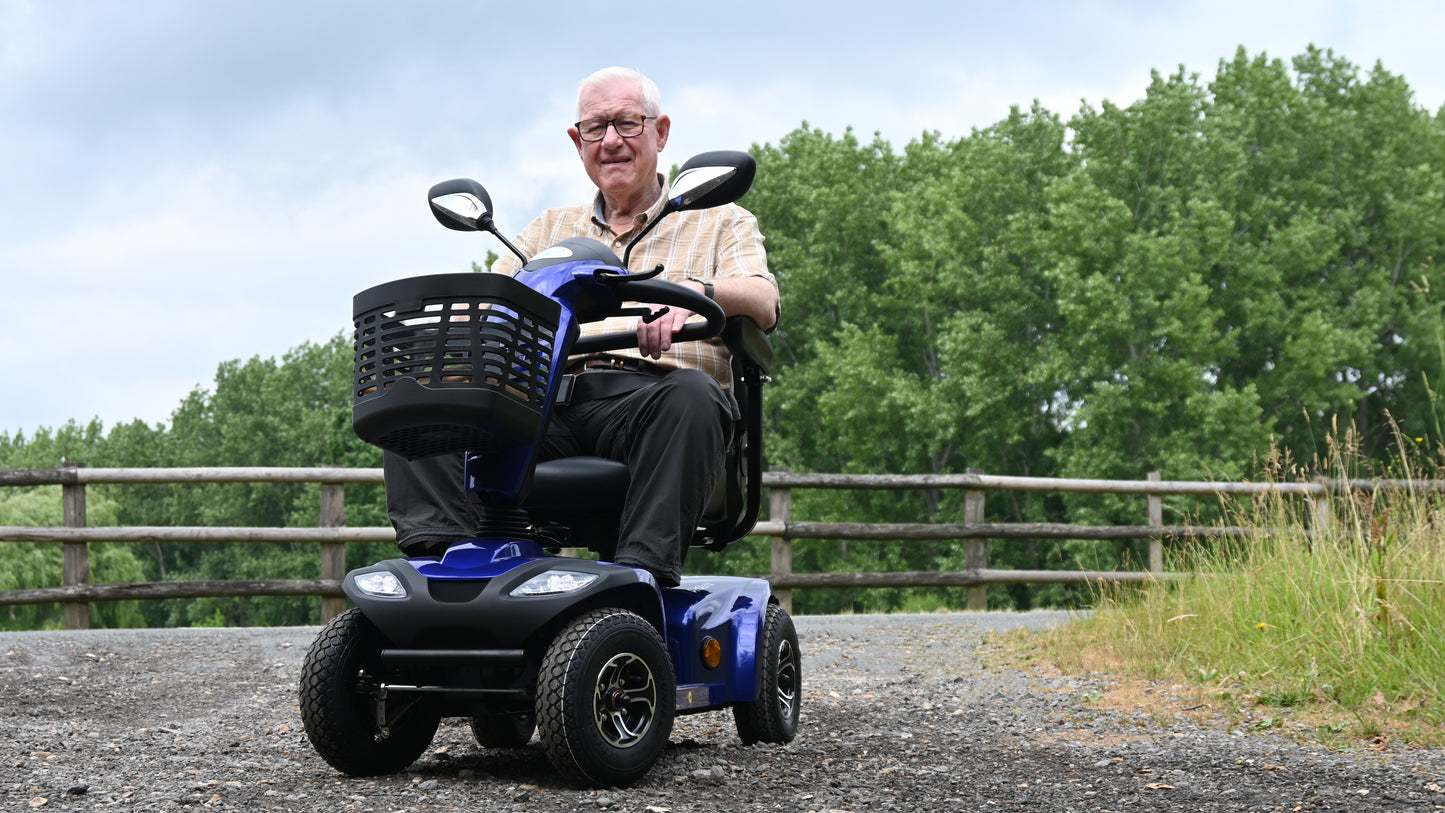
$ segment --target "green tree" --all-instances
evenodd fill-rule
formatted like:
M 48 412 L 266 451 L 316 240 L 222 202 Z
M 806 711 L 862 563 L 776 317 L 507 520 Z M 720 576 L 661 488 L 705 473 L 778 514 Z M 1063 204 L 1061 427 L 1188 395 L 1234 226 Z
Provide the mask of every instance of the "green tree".
M 1207 86 L 1187 72 L 1153 76 L 1144 98 L 1129 106 L 1084 107 L 1067 123 L 1037 106 L 949 144 L 927 134 L 898 156 L 886 145 L 799 131 L 760 151 L 760 186 L 748 200 L 770 236 L 770 257 L 784 291 L 783 365 L 773 397 L 772 458 L 796 470 L 956 472 L 970 466 L 997 473 L 1136 478 L 1155 468 L 1174 478 L 1240 477 L 1275 443 L 1306 463 L 1320 454 L 1329 422 L 1339 417 L 1362 428 L 1378 457 L 1387 419 L 1401 421 L 1412 434 L 1440 433 L 1440 403 L 1430 381 L 1439 379 L 1445 336 L 1432 274 L 1441 239 L 1441 124 L 1415 105 L 1405 82 L 1377 67 L 1366 77 L 1332 53 L 1311 49 L 1287 65 L 1240 51 Z M 800 515 L 876 520 L 955 518 L 959 507 L 945 496 L 829 495 L 801 500 Z M 990 501 L 989 515 L 1001 519 L 1137 523 L 1142 506 L 1120 499 L 1000 497 Z M 1115 567 L 1140 560 L 1138 546 L 1039 542 L 994 545 L 991 565 Z M 877 564 L 958 561 L 956 546 L 899 553 L 900 543 L 876 554 Z M 818 542 L 818 562 L 855 559 L 857 546 Z M 1065 598 L 1058 590 L 1008 590 L 1007 602 Z
M 278 359 L 222 362 L 212 389 L 195 389 L 173 413 L 170 427 L 134 423 L 118 425 L 105 435 L 99 422 L 38 431 L 32 437 L 0 435 L 0 465 L 12 468 L 55 468 L 67 459 L 101 467 L 318 466 L 379 467 L 381 452 L 359 441 L 350 430 L 351 349 L 349 339 L 339 335 L 324 345 L 304 344 Z M 91 524 L 309 527 L 319 522 L 319 486 L 303 484 L 202 484 L 194 485 L 90 485 L 90 503 L 112 505 L 114 514 L 108 518 L 91 509 Z M 245 578 L 316 578 L 319 574 L 319 555 L 315 544 L 138 543 L 129 545 L 99 544 L 91 547 L 97 562 L 112 551 L 122 552 L 142 568 L 122 581 Z M 255 598 L 146 601 L 138 604 L 148 626 L 169 626 L 210 623 L 218 616 L 233 624 L 305 624 L 319 619 L 319 598 Z M 348 522 L 367 526 L 387 524 L 380 486 L 348 486 Z M 395 550 L 385 545 L 350 545 L 347 553 L 355 567 L 383 557 Z M 24 586 L 38 586 L 38 571 L 25 577 Z
M 0 590 L 62 586 L 63 543 L 0 541 Z M 63 524 L 60 486 L 0 489 L 0 526 L 36 527 L 59 526 Z M 96 583 L 123 583 L 143 580 L 143 570 L 139 561 L 121 546 L 106 544 L 89 545 L 91 580 Z M 61 604 L 8 605 L 0 615 L 0 629 L 13 630 L 63 628 Z M 95 627 L 141 627 L 142 617 L 136 601 L 94 603 L 90 605 L 90 624 Z M 87 517 L 96 524 L 110 525 L 116 522 L 119 507 L 112 501 L 87 500 Z
M 1445 440 L 1439 382 L 1445 375 L 1445 316 L 1437 265 L 1445 236 L 1445 123 L 1418 106 L 1406 81 L 1377 65 L 1366 73 L 1331 52 L 1312 48 L 1288 62 L 1239 51 L 1206 80 L 1185 70 L 1152 74 L 1143 97 L 1130 105 L 1085 105 L 1067 118 L 1034 104 L 957 140 L 927 132 L 904 147 L 801 127 L 772 145 L 754 146 L 760 172 L 744 203 L 760 217 L 784 302 L 765 428 L 769 463 L 799 471 L 948 473 L 973 468 L 1000 474 L 1135 479 L 1154 469 L 1174 480 L 1247 477 L 1276 450 L 1306 466 L 1322 457 L 1331 426 L 1359 429 L 1366 457 L 1388 463 L 1391 421 L 1434 445 Z M 349 429 L 350 346 L 342 336 L 274 358 L 220 364 L 213 388 L 191 392 L 166 426 L 77 424 L 0 438 L 0 466 L 47 468 L 77 460 L 96 466 L 379 465 L 380 453 L 357 440 Z M 315 486 L 226 485 L 93 487 L 95 500 L 111 500 L 122 524 L 314 525 L 318 500 Z M 130 548 L 149 578 L 315 575 L 312 546 L 147 545 Z M 961 497 L 954 493 L 804 492 L 795 496 L 797 517 L 897 523 L 962 520 Z M 798 570 L 958 569 L 963 563 L 963 544 L 814 540 L 796 546 Z M 1138 524 L 1144 508 L 1140 499 L 1012 493 L 989 497 L 990 520 Z M 1027 540 L 993 544 L 989 566 L 1033 569 L 1137 567 L 1145 552 L 1138 544 Z M 305 623 L 317 602 L 297 599 L 147 602 L 148 623 Z M 804 613 L 961 602 L 961 591 L 800 594 Z M 1010 586 L 989 591 L 994 607 L 1084 601 L 1073 588 Z M 693 557 L 692 568 L 754 573 L 766 568 L 768 546 L 756 540 L 722 557 Z M 351 488 L 347 503 L 352 525 L 386 524 L 380 488 Z M 392 554 L 390 546 L 351 546 L 353 565 Z M 1211 507 L 1171 501 L 1169 508 L 1187 519 Z
M 380 466 L 380 451 L 361 442 L 350 430 L 351 343 L 340 334 L 324 345 L 305 344 L 287 353 L 281 360 L 254 358 L 246 362 L 230 361 L 219 366 L 213 391 L 195 390 L 175 412 L 168 438 L 169 466 Z M 172 487 L 157 516 L 151 524 L 316 527 L 319 517 L 319 486 L 312 484 L 227 483 Z M 176 579 L 246 578 L 250 579 L 319 578 L 319 554 L 315 545 L 298 543 L 206 544 L 166 545 L 155 552 L 157 569 Z M 174 625 L 206 623 L 220 613 L 227 623 L 261 625 L 313 623 L 319 616 L 319 598 L 217 598 L 153 603 L 167 614 L 156 623 Z M 348 522 L 359 525 L 386 525 L 380 487 L 348 487 Z M 358 566 L 364 557 L 381 558 L 372 546 L 354 546 L 347 553 Z

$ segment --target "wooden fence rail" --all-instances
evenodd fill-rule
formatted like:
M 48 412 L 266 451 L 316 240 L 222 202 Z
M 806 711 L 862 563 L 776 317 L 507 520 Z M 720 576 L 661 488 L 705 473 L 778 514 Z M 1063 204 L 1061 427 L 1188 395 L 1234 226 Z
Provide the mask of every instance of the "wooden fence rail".
M 1143 481 L 1066 479 L 988 475 L 977 472 L 941 475 L 879 475 L 799 474 L 776 471 L 763 474 L 763 484 L 770 492 L 770 519 L 758 524 L 753 534 L 773 539 L 769 581 L 790 610 L 793 589 L 888 587 L 966 587 L 968 609 L 986 610 L 986 585 L 1006 583 L 1138 582 L 1178 577 L 1164 572 L 1162 541 L 1167 538 L 1240 536 L 1246 532 L 1237 528 L 1163 525 L 1162 496 L 1284 493 L 1311 501 L 1316 526 L 1332 521 L 1328 498 L 1341 492 L 1386 489 L 1445 490 L 1445 481 L 1346 480 L 1305 483 L 1258 483 L 1163 481 L 1156 472 Z M 341 587 L 347 542 L 393 542 L 391 527 L 346 528 L 344 489 L 346 484 L 381 484 L 382 469 L 236 467 L 232 468 L 94 469 L 78 465 L 46 470 L 0 470 L 0 486 L 62 486 L 63 527 L 0 526 L 0 541 L 61 542 L 65 546 L 61 587 L 0 591 L 0 606 L 62 602 L 67 629 L 88 628 L 89 602 L 140 599 L 297 595 L 322 597 L 322 619 L 329 619 L 346 607 Z M 87 527 L 85 487 L 91 484 L 239 483 L 320 483 L 321 495 L 317 528 L 200 527 Z M 321 556 L 320 580 L 223 580 L 90 584 L 88 550 L 90 542 L 317 542 Z M 791 496 L 794 489 L 898 490 L 953 489 L 965 491 L 965 522 L 888 524 L 799 521 L 792 518 Z M 965 570 L 944 572 L 794 573 L 791 542 L 798 539 L 871 540 L 966 540 Z M 984 522 L 984 498 L 987 491 L 1039 491 L 1146 495 L 1148 520 L 1146 525 L 1116 526 Z M 1082 539 L 1095 540 L 1150 539 L 1149 570 L 1132 572 L 990 570 L 985 566 L 988 539 Z

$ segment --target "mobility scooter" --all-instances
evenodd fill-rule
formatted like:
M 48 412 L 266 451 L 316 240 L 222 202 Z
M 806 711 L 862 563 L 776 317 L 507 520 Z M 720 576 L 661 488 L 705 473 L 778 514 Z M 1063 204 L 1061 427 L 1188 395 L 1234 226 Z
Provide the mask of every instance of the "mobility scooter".
M 344 774 L 375 775 L 404 770 L 428 747 L 443 717 L 466 717 L 479 744 L 487 748 L 522 747 L 537 733 L 543 752 L 563 776 L 596 787 L 627 786 L 646 774 L 668 743 L 675 715 L 730 708 L 743 743 L 785 743 L 796 735 L 802 698 L 800 652 L 793 623 L 762 578 L 686 576 L 677 587 L 662 588 L 647 571 L 610 563 L 629 472 L 623 464 L 604 458 L 576 457 L 534 462 L 547 421 L 575 379 L 564 374 L 568 357 L 636 345 L 635 334 L 611 333 L 579 338 L 579 324 L 618 314 L 647 314 L 633 302 L 684 307 L 706 318 L 681 330 L 676 342 L 720 337 L 732 353 L 733 391 L 745 417 L 732 430 L 722 478 L 691 544 L 718 551 L 752 531 L 761 502 L 761 391 L 773 353 L 767 336 L 748 317 L 725 318 L 717 304 L 685 287 L 654 278 L 662 269 L 629 273 L 626 258 L 659 217 L 629 244 L 621 260 L 601 242 L 575 237 L 527 259 L 493 224 L 490 198 L 480 184 L 466 179 L 438 183 L 428 194 L 434 216 L 450 229 L 491 232 L 526 264 L 515 276 L 481 273 L 429 275 L 380 284 L 356 295 L 353 427 L 362 439 L 410 459 L 466 451 L 465 488 L 483 507 L 487 524 L 476 538 L 453 544 L 439 555 L 392 559 L 347 573 L 342 589 L 355 606 L 332 619 L 319 633 L 304 660 L 298 696 L 306 734 L 320 756 Z M 750 187 L 756 164 L 745 152 L 713 152 L 690 159 L 670 186 L 663 216 L 735 202 Z M 559 555 L 564 548 L 595 550 L 601 560 Z

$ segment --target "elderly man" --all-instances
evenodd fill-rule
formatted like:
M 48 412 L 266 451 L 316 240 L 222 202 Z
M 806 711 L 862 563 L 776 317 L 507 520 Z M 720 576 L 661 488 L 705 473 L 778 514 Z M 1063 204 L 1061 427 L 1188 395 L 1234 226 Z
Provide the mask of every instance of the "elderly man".
M 589 368 L 627 369 L 645 375 L 636 389 L 603 397 L 577 399 L 556 408 L 540 452 L 542 460 L 575 455 L 598 455 L 626 463 L 631 474 L 614 561 L 650 571 L 662 586 L 677 585 L 688 546 L 716 481 L 729 423 L 739 416 L 729 391 L 728 351 L 718 342 L 692 342 L 673 346 L 672 339 L 692 313 L 673 306 L 651 321 L 623 316 L 584 326 L 584 334 L 636 330 L 639 348 L 572 360 L 572 370 L 585 377 Z M 568 237 L 591 237 L 620 250 L 661 211 L 667 184 L 657 165 L 672 128 L 655 84 L 637 71 L 608 67 L 581 81 L 578 91 L 578 121 L 567 131 L 598 194 L 589 204 L 547 210 L 527 227 L 515 242 L 528 257 Z M 728 316 L 745 315 L 769 329 L 778 316 L 778 295 L 755 218 L 736 204 L 670 216 L 632 250 L 631 265 L 638 270 L 664 265 L 662 278 L 688 286 L 715 300 Z M 409 463 L 388 452 L 385 463 L 389 511 L 401 548 L 409 554 L 437 553 L 449 543 L 477 535 L 480 509 L 463 494 L 461 455 L 442 455 Z M 514 274 L 520 263 L 509 254 L 496 261 L 493 272 Z

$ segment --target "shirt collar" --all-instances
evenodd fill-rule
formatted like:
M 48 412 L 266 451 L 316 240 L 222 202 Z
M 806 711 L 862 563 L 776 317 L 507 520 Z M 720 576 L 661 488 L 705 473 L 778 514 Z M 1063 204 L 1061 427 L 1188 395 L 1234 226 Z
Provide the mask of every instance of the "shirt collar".
M 665 176 L 659 173 L 658 178 L 660 184 L 661 192 L 657 200 L 643 214 L 641 224 L 634 217 L 633 229 L 646 225 L 659 216 L 664 205 L 668 198 L 670 187 Z M 595 225 L 604 232 L 609 231 L 611 227 L 607 222 L 605 216 L 605 202 L 600 189 L 594 198 L 593 219 Z M 629 229 L 627 234 L 633 230 Z

